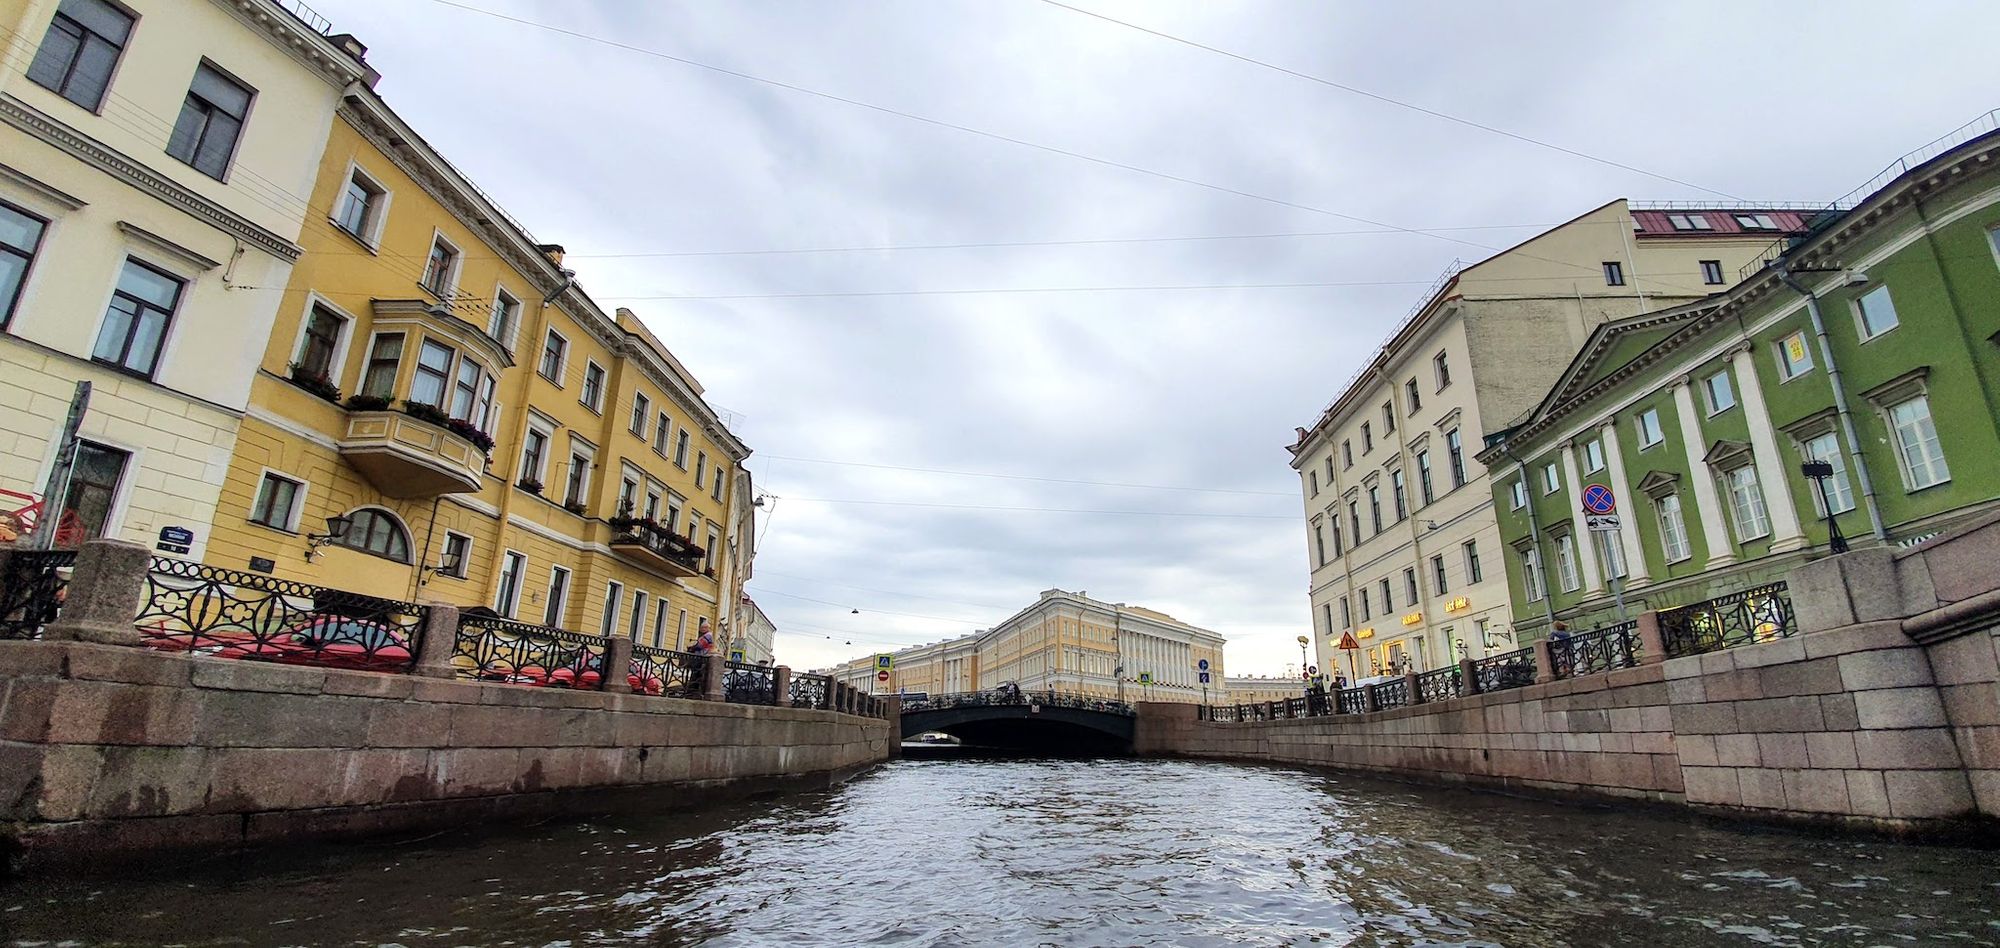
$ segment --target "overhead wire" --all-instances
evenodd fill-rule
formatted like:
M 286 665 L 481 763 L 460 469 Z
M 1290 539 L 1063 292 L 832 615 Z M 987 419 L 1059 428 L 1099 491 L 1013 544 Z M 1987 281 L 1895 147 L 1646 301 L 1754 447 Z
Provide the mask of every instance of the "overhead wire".
M 793 456 L 765 454 L 765 458 L 773 460 L 959 476 L 1031 481 L 1101 487 L 1292 497 L 1294 492 L 1159 485 L 1044 477 L 1031 475 L 929 468 Z

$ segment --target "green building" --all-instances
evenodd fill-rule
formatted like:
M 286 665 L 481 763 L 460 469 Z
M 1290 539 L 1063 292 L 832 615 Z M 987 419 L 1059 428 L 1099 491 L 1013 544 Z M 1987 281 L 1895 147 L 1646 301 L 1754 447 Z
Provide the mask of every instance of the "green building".
M 1891 167 L 1848 203 L 1817 218 L 1807 236 L 1779 242 L 1729 290 L 1700 301 L 1599 326 L 1543 401 L 1489 440 L 1477 459 L 1490 468 L 1518 631 L 1525 640 L 1542 637 L 1557 620 L 1581 630 L 1614 621 L 1615 594 L 1622 594 L 1627 614 L 1695 602 L 1773 581 L 1801 562 L 1830 552 L 1826 506 L 1852 546 L 1911 545 L 2000 504 L 2000 134 L 1993 113 Z M 1616 528 L 1594 531 L 1583 501 L 1592 484 L 1609 489 Z M 1825 503 L 1800 467 L 1807 461 L 1826 462 Z M 1706 228 L 1753 222 L 1703 220 Z

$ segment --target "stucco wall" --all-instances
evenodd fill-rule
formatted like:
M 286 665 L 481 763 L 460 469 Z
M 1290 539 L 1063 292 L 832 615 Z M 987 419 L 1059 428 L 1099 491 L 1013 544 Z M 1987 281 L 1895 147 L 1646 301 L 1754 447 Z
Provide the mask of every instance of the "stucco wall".
M 887 758 L 894 748 L 891 722 L 836 713 L 191 658 L 132 648 L 37 641 L 0 642 L 0 850 L 11 845 L 29 861 L 60 861 L 171 848 L 220 846 L 383 831 L 460 822 L 497 821 L 624 798 L 657 809 L 800 782 L 822 783 Z

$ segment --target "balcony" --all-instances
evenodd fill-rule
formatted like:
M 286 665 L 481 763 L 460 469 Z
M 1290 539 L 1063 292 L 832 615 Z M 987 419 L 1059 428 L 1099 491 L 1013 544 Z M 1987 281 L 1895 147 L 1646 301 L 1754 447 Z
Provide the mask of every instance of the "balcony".
M 613 518 L 612 525 L 616 531 L 610 541 L 612 551 L 633 561 L 676 577 L 702 576 L 701 563 L 706 551 L 686 539 L 661 528 L 656 529 L 641 521 L 629 521 L 624 518 Z
M 398 411 L 351 411 L 339 449 L 344 459 L 362 473 L 384 495 L 399 498 L 425 497 L 478 491 L 482 482 L 486 454 L 473 443 L 441 426 Z

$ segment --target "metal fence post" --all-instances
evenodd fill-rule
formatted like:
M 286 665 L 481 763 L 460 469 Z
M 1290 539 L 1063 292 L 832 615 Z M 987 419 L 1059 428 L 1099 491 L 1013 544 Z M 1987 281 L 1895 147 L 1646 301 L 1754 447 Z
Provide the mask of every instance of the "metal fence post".
M 703 699 L 718 702 L 726 700 L 725 679 L 727 670 L 725 657 L 721 654 L 713 652 L 703 657 L 705 665 Z
M 1551 641 L 1545 638 L 1533 643 L 1533 653 L 1537 671 L 1536 683 L 1545 683 L 1557 680 L 1552 652 Z
M 1660 615 L 1657 610 L 1648 610 L 1640 614 L 1636 619 L 1636 629 L 1640 653 L 1635 664 L 1646 665 L 1664 661 L 1667 657 Z
M 780 665 L 775 667 L 773 679 L 776 705 L 783 707 L 788 707 L 792 704 L 790 695 L 792 678 L 792 670 L 787 666 Z
M 1411 671 L 1403 676 L 1407 693 L 1405 699 L 1407 704 L 1418 704 L 1424 702 L 1419 683 L 1419 675 Z
M 600 684 L 601 690 L 612 693 L 632 693 L 630 680 L 634 643 L 630 638 L 615 635 L 607 639 L 603 660 L 602 677 Z
M 413 674 L 433 678 L 452 678 L 456 672 L 451 660 L 455 653 L 460 614 L 458 606 L 450 604 L 427 604 Z
M 1375 691 L 1376 686 L 1371 684 L 1363 687 L 1363 713 L 1370 713 L 1380 710 Z
M 1471 695 L 1480 693 L 1481 689 L 1477 674 L 1477 661 L 1470 658 L 1464 658 L 1459 661 L 1460 681 L 1460 695 Z
M 77 641 L 140 646 L 142 640 L 133 623 L 145 600 L 151 552 L 141 544 L 111 539 L 89 540 L 80 548 L 60 616 L 44 628 L 43 637 L 51 641 Z

